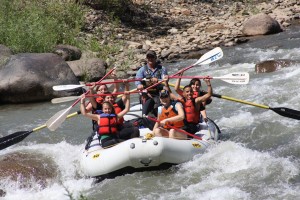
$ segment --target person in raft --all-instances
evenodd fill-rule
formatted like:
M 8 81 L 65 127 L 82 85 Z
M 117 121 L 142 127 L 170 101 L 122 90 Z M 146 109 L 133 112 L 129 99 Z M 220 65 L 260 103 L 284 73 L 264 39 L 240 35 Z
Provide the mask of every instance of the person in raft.
M 160 122 L 156 122 L 153 129 L 153 134 L 156 136 L 160 136 L 173 138 L 180 139 L 187 139 L 187 135 L 177 131 L 176 129 L 181 129 L 184 125 L 184 120 L 185 116 L 183 107 L 181 103 L 177 101 L 172 101 L 170 97 L 170 94 L 168 90 L 162 89 L 159 95 L 159 96 L 162 106 L 158 107 L 158 121 Z M 175 128 L 172 128 L 167 125 L 169 125 Z
M 147 91 L 143 90 L 156 83 L 160 80 L 163 80 L 164 76 L 168 75 L 167 70 L 164 66 L 161 65 L 159 61 L 157 61 L 157 56 L 155 51 L 151 50 L 150 50 L 146 52 L 146 54 L 147 64 L 141 67 L 136 74 L 136 79 L 142 79 L 146 78 L 148 80 L 144 81 L 136 81 L 135 84 L 137 86 L 137 90 L 141 91 L 141 95 L 140 98 L 142 105 L 142 115 L 151 115 L 156 117 L 157 115 L 157 109 L 160 103 L 159 100 L 159 91 L 163 89 L 163 85 L 161 84 L 157 85 L 156 87 L 152 88 Z
M 117 126 L 119 118 L 120 119 L 129 111 L 130 107 L 130 102 L 131 101 L 127 100 L 125 104 L 125 109 L 120 112 L 117 115 L 115 112 L 114 106 L 109 102 L 104 101 L 102 104 L 102 111 L 100 114 L 96 114 L 88 113 L 85 106 L 85 95 L 82 95 L 80 108 L 81 112 L 85 117 L 89 118 L 98 122 L 98 136 L 102 147 L 109 147 L 123 141 L 123 140 L 119 139 L 118 135 L 118 131 Z M 128 96 L 126 97 L 129 99 L 130 98 L 129 93 L 129 91 L 125 91 L 124 94 Z
M 192 78 L 194 79 L 191 79 L 189 85 L 192 89 L 192 96 L 195 100 L 198 97 L 204 96 L 207 92 L 201 90 L 201 83 L 200 79 L 196 78 Z M 206 109 L 206 105 L 210 104 L 212 101 L 211 97 L 210 97 L 204 101 L 202 101 L 202 103 L 200 106 L 200 117 L 199 119 L 201 123 L 204 120 L 206 122 L 208 121 L 207 116 Z M 177 79 L 177 80 L 174 88 L 178 95 L 184 98 L 183 94 L 183 90 L 180 87 L 181 78 Z M 183 72 L 179 75 L 182 76 Z
M 194 134 L 199 131 L 198 125 L 200 121 L 200 111 L 203 112 L 203 110 L 201 110 L 202 105 L 203 107 L 203 102 L 205 102 L 211 97 L 212 93 L 212 89 L 210 81 L 208 78 L 203 80 L 206 82 L 206 83 L 208 91 L 205 95 L 197 97 L 194 96 L 192 86 L 188 85 L 183 88 L 182 93 L 179 97 L 173 96 L 171 97 L 182 103 L 184 109 L 185 115 L 184 126 L 182 129 L 190 133 Z M 166 80 L 166 85 L 169 90 L 170 90 L 168 86 L 167 81 Z

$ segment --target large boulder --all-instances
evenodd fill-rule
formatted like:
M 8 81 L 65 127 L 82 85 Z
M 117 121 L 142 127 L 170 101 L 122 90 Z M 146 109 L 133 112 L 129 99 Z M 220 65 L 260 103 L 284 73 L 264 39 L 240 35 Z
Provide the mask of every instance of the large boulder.
M 59 92 L 53 91 L 52 86 L 64 84 L 79 84 L 78 80 L 66 62 L 58 55 L 51 53 L 25 53 L 21 54 L 17 54 L 10 57 L 6 64 L 0 67 L 0 103 L 21 103 L 42 101 L 51 100 L 52 98 L 73 95 L 78 95 L 80 91 L 76 90 L 69 92 Z
M 255 69 L 256 73 L 266 73 L 273 72 L 285 67 L 288 67 L 295 64 L 300 63 L 300 61 L 295 61 L 284 59 L 281 59 L 277 60 L 271 60 L 265 61 L 258 63 L 255 65 Z
M 67 62 L 74 73 L 78 79 L 87 81 L 88 82 L 95 82 L 97 81 L 106 74 L 106 70 L 108 66 L 106 62 L 99 58 L 82 58 L 82 59 L 74 61 L 71 61 Z
M 59 172 L 55 163 L 48 157 L 42 154 L 34 152 L 26 152 L 17 152 L 6 154 L 0 157 L 0 176 L 1 180 L 8 179 L 15 182 L 18 182 L 20 187 L 25 188 L 31 188 L 33 184 L 33 179 L 40 187 L 44 188 L 59 176 Z
M 280 25 L 277 21 L 266 14 L 260 14 L 252 16 L 249 20 L 248 20 L 244 23 L 242 31 L 246 36 L 265 35 L 278 33 L 283 31 Z

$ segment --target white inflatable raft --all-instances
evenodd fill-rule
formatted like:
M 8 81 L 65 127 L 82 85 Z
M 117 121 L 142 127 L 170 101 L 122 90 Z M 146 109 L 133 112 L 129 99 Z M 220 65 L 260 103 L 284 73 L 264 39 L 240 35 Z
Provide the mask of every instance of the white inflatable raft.
M 208 146 L 217 142 L 219 138 L 220 131 L 216 124 L 213 121 L 209 120 L 209 122 L 200 124 L 201 130 L 195 135 L 202 138 L 202 140 L 194 139 L 182 140 L 160 137 L 154 137 L 149 133 L 153 132 L 147 128 L 140 128 L 141 137 L 127 140 L 112 147 L 104 149 L 100 146 L 97 136 L 94 137 L 92 142 L 88 145 L 87 149 L 83 150 L 81 155 L 80 164 L 82 170 L 86 176 L 93 177 L 107 178 L 132 172 L 165 169 L 170 167 L 170 166 L 186 162 L 192 159 L 195 155 L 204 153 Z

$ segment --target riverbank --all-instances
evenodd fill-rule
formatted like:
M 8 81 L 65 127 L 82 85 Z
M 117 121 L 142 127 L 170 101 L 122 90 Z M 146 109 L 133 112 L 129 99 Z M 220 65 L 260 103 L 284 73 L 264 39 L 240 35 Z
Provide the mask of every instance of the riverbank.
M 165 62 L 170 62 L 185 59 L 199 58 L 202 53 L 217 46 L 233 46 L 247 42 L 250 38 L 243 35 L 242 30 L 244 22 L 248 20 L 251 16 L 261 13 L 267 14 L 279 22 L 284 30 L 291 25 L 291 21 L 299 21 L 300 3 L 295 0 L 276 0 L 266 1 L 254 0 L 246 3 L 240 2 L 218 0 L 212 2 L 208 1 L 204 3 L 196 0 L 187 1 L 181 0 L 176 1 L 156 0 L 151 1 L 135 0 L 135 21 L 131 25 L 124 23 L 116 23 L 107 21 L 107 16 L 100 10 L 91 9 L 86 15 L 87 29 L 90 34 L 96 34 L 101 44 L 113 43 L 123 44 L 120 51 L 106 60 L 109 66 L 124 66 L 120 68 L 130 73 L 125 66 L 130 66 L 133 71 L 144 62 L 145 56 L 145 52 L 149 49 L 155 50 L 159 58 Z M 97 34 L 100 29 L 102 34 Z

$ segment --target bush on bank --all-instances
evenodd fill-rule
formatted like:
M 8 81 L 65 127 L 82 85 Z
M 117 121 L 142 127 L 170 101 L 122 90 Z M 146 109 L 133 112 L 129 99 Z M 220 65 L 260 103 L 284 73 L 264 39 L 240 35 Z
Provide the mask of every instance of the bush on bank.
M 69 0 L 1 0 L 0 9 L 0 43 L 9 47 L 14 53 L 31 52 L 39 53 L 46 52 L 50 52 L 55 45 L 60 44 L 68 44 L 78 46 L 82 43 L 76 39 L 84 23 L 84 9 L 80 4 L 76 4 L 75 1 Z

